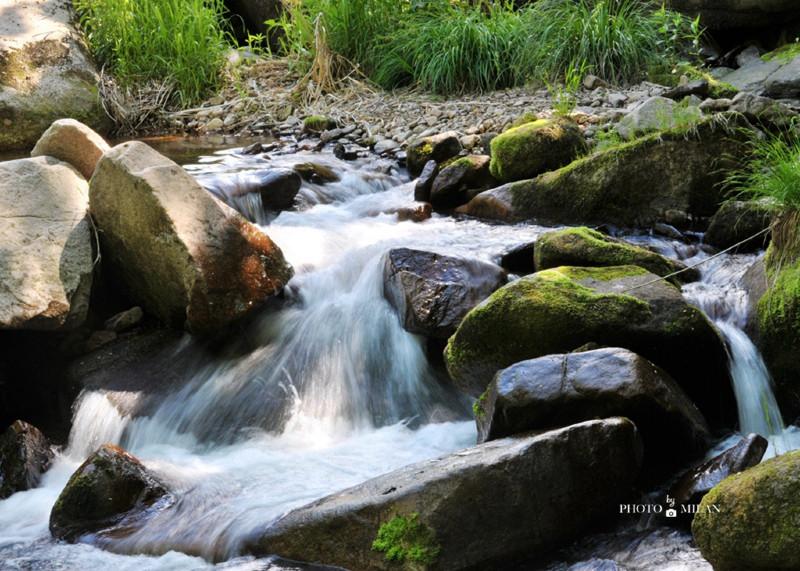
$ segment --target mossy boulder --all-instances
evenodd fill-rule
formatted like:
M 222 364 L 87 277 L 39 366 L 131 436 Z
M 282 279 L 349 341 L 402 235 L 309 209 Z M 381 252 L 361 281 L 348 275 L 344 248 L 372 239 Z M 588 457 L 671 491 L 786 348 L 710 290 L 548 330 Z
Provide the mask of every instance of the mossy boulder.
M 637 478 L 641 461 L 641 446 L 635 425 L 625 418 L 587 421 L 557 430 L 496 440 L 436 459 L 409 465 L 296 509 L 254 532 L 242 550 L 257 555 L 277 554 L 290 559 L 306 560 L 362 571 L 444 571 L 474 569 L 508 569 L 523 559 L 537 559 L 572 540 L 594 523 L 613 514 Z
M 594 153 L 557 170 L 545 173 L 533 179 L 512 183 L 486 192 L 504 197 L 505 209 L 486 208 L 481 193 L 463 208 L 463 212 L 490 218 L 496 211 L 506 220 L 532 220 L 553 224 L 613 224 L 632 227 L 646 227 L 665 219 L 668 211 L 682 211 L 701 218 L 714 215 L 723 199 L 722 184 L 727 173 L 739 166 L 738 159 L 746 155 L 746 131 L 735 116 L 724 115 L 716 119 L 708 119 L 690 128 L 656 133 Z M 481 203 L 472 208 L 472 202 Z
M 800 451 L 794 451 L 766 461 L 741 473 L 728 477 L 710 491 L 701 502 L 692 524 L 694 538 L 703 555 L 718 571 L 767 570 L 771 571 L 800 569 Z
M 609 266 L 632 265 L 639 266 L 659 276 L 666 276 L 681 270 L 685 271 L 671 279 L 676 283 L 686 283 L 700 279 L 698 270 L 686 270 L 686 266 L 682 263 L 665 257 L 652 251 L 606 235 L 585 227 L 577 227 L 549 232 L 540 236 L 536 244 L 534 260 L 536 269 L 541 270 L 562 266 Z
M 147 471 L 140 461 L 117 446 L 105 444 L 87 459 L 71 477 L 55 503 L 50 516 L 50 530 L 55 538 L 75 541 L 85 534 L 101 532 L 119 524 L 126 518 L 141 517 L 145 511 L 153 509 L 157 502 L 169 501 L 170 497 L 164 485 Z
M 570 352 L 587 343 L 626 348 L 648 359 L 668 372 L 686 392 L 712 424 L 731 420 L 729 410 L 734 410 L 724 344 L 717 331 L 700 311 L 686 302 L 675 286 L 636 266 L 617 266 L 598 268 L 562 267 L 541 271 L 506 285 L 468 313 L 445 349 L 446 365 L 453 382 L 464 391 L 476 397 L 486 389 L 496 372 L 518 362 L 547 355 Z
M 57 119 L 74 118 L 101 132 L 109 130 L 113 124 L 103 109 L 99 87 L 100 81 L 97 71 L 80 40 L 80 35 L 73 25 L 73 15 L 69 4 L 60 2 L 25 3 L 24 9 L 12 3 L 3 10 L 3 18 L 0 24 L 0 151 L 30 149 L 49 126 Z
M 115 147 L 101 158 L 90 184 L 90 208 L 100 233 L 103 258 L 133 298 L 152 314 L 168 325 L 186 328 L 195 333 L 213 332 L 246 315 L 280 292 L 294 273 L 279 248 L 260 230 L 202 188 L 184 169 L 141 142 L 129 142 Z
M 452 161 L 442 168 L 433 181 L 430 193 L 429 200 L 433 207 L 437 209 L 448 209 L 457 207 L 469 201 L 473 196 L 496 184 L 489 172 L 490 158 L 485 155 L 469 155 Z
M 326 130 L 332 129 L 336 127 L 336 121 L 329 117 L 321 115 L 312 115 L 306 117 L 303 121 L 303 130 L 308 133 L 319 134 Z
M 570 162 L 585 149 L 585 140 L 579 126 L 568 119 L 541 119 L 509 129 L 491 140 L 491 160 L 490 169 L 492 176 L 503 182 L 510 182 L 531 178 L 544 172 L 558 168 Z
M 775 207 L 768 202 L 760 201 L 742 201 L 732 200 L 724 203 L 716 214 L 710 220 L 708 229 L 704 237 L 705 243 L 721 249 L 729 248 L 753 236 L 769 227 L 776 212 Z M 769 243 L 770 233 L 766 233 L 745 243 L 735 249 L 740 253 L 751 252 L 765 247 Z
M 411 175 L 415 177 L 420 175 L 428 161 L 435 161 L 438 165 L 458 155 L 463 150 L 458 133 L 454 131 L 450 131 L 410 141 L 407 148 L 407 167 Z

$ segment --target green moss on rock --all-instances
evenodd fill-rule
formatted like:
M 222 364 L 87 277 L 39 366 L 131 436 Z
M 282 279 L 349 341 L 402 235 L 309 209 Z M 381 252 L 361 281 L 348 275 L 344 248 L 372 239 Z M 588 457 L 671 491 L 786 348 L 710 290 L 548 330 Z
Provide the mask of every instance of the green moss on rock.
M 419 513 L 412 513 L 406 516 L 398 515 L 381 525 L 372 546 L 373 550 L 383 552 L 386 560 L 391 562 L 430 565 L 436 561 L 440 551 L 440 547 L 436 541 L 434 533 L 430 528 L 420 521 Z
M 541 173 L 567 164 L 585 150 L 585 141 L 579 127 L 573 122 L 567 119 L 541 119 L 509 129 L 491 141 L 491 160 L 490 169 L 492 176 L 504 182 L 508 182 L 531 178 Z
M 336 128 L 336 122 L 332 119 L 326 116 L 320 115 L 312 115 L 307 117 L 303 121 L 303 128 L 306 132 L 319 133 L 326 130 Z
M 742 473 L 728 477 L 704 497 L 692 525 L 692 532 L 703 556 L 719 571 L 746 569 L 780 570 L 800 568 L 800 478 L 800 452 L 795 451 L 767 461 Z
M 540 270 L 561 266 L 613 266 L 636 265 L 662 277 L 686 268 L 684 264 L 669 259 L 649 250 L 608 236 L 586 227 L 576 227 L 546 233 L 538 239 L 535 251 L 535 267 Z M 697 272 L 691 270 L 674 277 L 674 281 L 692 281 L 698 278 Z

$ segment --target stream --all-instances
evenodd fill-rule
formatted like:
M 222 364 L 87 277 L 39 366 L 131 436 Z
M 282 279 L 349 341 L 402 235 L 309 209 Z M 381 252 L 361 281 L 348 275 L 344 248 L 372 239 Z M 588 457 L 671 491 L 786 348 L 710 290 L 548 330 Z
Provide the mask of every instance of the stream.
M 101 390 L 84 392 L 75 404 L 71 436 L 39 487 L 0 501 L 0 569 L 113 569 L 117 570 L 298 569 L 280 561 L 240 556 L 249 532 L 300 505 L 397 468 L 473 445 L 477 436 L 468 400 L 452 391 L 428 361 L 424 339 L 406 332 L 383 294 L 383 257 L 390 248 L 403 246 L 495 262 L 510 248 L 532 241 L 547 228 L 528 224 L 500 225 L 436 215 L 423 223 L 401 222 L 390 211 L 411 204 L 414 185 L 388 161 L 369 159 L 346 163 L 326 154 L 243 156 L 233 148 L 200 157 L 185 166 L 204 186 L 217 193 L 246 182 L 259 170 L 310 161 L 326 165 L 342 179 L 325 185 L 304 183 L 294 211 L 259 220 L 296 270 L 283 309 L 266 313 L 247 330 L 252 349 L 248 354 L 223 357 L 195 371 L 190 382 L 163 396 L 141 416 L 126 417 Z M 112 441 L 133 453 L 175 492 L 178 501 L 125 538 L 73 545 L 52 541 L 48 529 L 49 511 L 71 474 L 98 445 Z M 684 295 L 713 319 L 728 343 L 742 433 L 757 432 L 770 437 L 770 455 L 800 446 L 795 429 L 785 429 L 762 358 L 744 331 L 747 295 L 736 283 L 757 256 L 723 255 L 702 266 L 702 281 L 684 286 Z M 624 533 L 592 536 L 561 553 L 549 569 L 598 569 L 597 562 L 626 569 L 709 569 L 685 533 L 629 521 Z M 647 235 L 624 236 L 691 264 L 709 256 L 699 248 Z M 256 197 L 239 207 L 258 215 L 260 206 Z M 189 336 L 177 351 L 190 351 L 193 343 Z

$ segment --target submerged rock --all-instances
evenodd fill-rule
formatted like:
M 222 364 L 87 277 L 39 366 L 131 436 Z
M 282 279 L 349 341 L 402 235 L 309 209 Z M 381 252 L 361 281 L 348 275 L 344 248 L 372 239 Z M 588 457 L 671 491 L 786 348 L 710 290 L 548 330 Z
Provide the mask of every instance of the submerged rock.
M 645 359 L 625 349 L 604 348 L 595 350 L 558 355 L 551 355 L 517 363 L 499 372 L 476 404 L 476 419 L 481 442 L 527 431 L 565 425 L 592 419 L 614 416 L 625 416 L 634 422 L 642 435 L 645 451 L 644 463 L 652 469 L 673 468 L 681 462 L 705 450 L 709 436 L 708 426 L 698 409 L 668 374 Z
M 29 149 L 55 120 L 68 117 L 78 120 L 104 133 L 113 124 L 103 109 L 99 88 L 100 80 L 94 65 L 85 50 L 80 34 L 73 25 L 74 18 L 69 4 L 56 0 L 44 0 L 37 2 L 24 2 L 1 0 L 0 5 L 0 67 L 0 150 Z
M 759 201 L 729 201 L 724 203 L 716 214 L 712 217 L 707 231 L 704 237 L 704 242 L 721 249 L 726 249 L 749 238 L 770 226 L 775 210 L 767 203 Z M 770 233 L 764 233 L 760 237 L 748 241 L 737 248 L 736 252 L 742 253 L 755 251 L 763 248 L 769 243 Z
M 102 137 L 87 126 L 73 119 L 61 119 L 56 121 L 48 128 L 37 142 L 31 153 L 31 156 L 51 156 L 72 165 L 87 180 L 91 178 L 97 163 L 103 154 L 110 149 L 109 145 Z
M 168 491 L 136 458 L 117 446 L 105 444 L 87 459 L 73 474 L 56 501 L 51 513 L 49 527 L 54 537 L 74 542 L 84 535 L 97 533 L 120 524 L 125 520 L 143 516 L 146 511 L 153 509 L 157 502 L 170 499 Z
M 703 556 L 719 571 L 800 569 L 800 527 L 797 523 L 800 519 L 800 451 L 794 451 L 766 461 L 741 473 L 728 477 L 706 494 L 701 503 L 692 523 L 692 533 Z
M 101 159 L 90 185 L 91 210 L 101 232 L 103 257 L 147 311 L 172 326 L 185 326 L 194 333 L 211 332 L 245 315 L 282 290 L 293 273 L 280 250 L 264 233 L 206 192 L 187 172 L 140 141 L 116 146 Z
M 562 224 L 610 224 L 633 227 L 650 227 L 654 222 L 665 220 L 669 211 L 676 210 L 703 217 L 713 215 L 722 201 L 721 185 L 727 172 L 737 165 L 735 158 L 744 156 L 745 150 L 743 130 L 735 128 L 735 122 L 709 119 L 691 128 L 657 133 L 581 158 L 562 168 L 541 175 L 534 179 L 512 183 L 480 194 L 459 211 L 475 216 L 509 221 L 532 219 L 543 223 Z
M 640 445 L 634 424 L 622 418 L 586 422 L 538 435 L 497 440 L 437 459 L 408 466 L 292 511 L 255 535 L 246 549 L 257 554 L 275 553 L 289 558 L 310 560 L 361 570 L 408 569 L 449 570 L 503 568 L 503 563 L 542 555 L 571 540 L 593 522 L 607 516 L 627 494 L 639 471 Z
M 685 302 L 679 289 L 634 265 L 603 268 L 564 267 L 542 271 L 522 278 L 503 287 L 469 313 L 449 341 L 445 354 L 447 368 L 454 383 L 464 391 L 476 397 L 483 393 L 496 372 L 518 362 L 551 354 L 567 353 L 589 342 L 629 349 L 666 370 L 686 392 L 710 421 L 717 423 L 734 409 L 727 366 L 727 354 L 721 337 L 701 311 Z
M 294 171 L 300 175 L 302 179 L 312 183 L 322 184 L 340 181 L 340 176 L 331 168 L 318 163 L 307 162 L 298 164 L 293 167 Z
M 671 279 L 677 284 L 699 280 L 699 272 L 695 270 L 687 270 L 685 264 L 675 261 L 649 250 L 603 234 L 585 227 L 578 227 L 544 233 L 537 241 L 535 257 L 536 269 L 541 270 L 562 266 L 607 266 L 636 265 L 662 277 L 684 269 L 685 271 Z
M 446 165 L 436 176 L 432 184 L 430 192 L 430 202 L 435 209 L 447 209 L 456 207 L 468 202 L 471 197 L 493 185 L 494 180 L 489 173 L 489 157 L 484 155 L 470 155 L 455 160 Z
M 458 155 L 462 149 L 458 134 L 454 131 L 450 131 L 440 134 L 412 141 L 408 144 L 407 153 L 407 167 L 411 176 L 419 176 L 426 164 L 432 160 L 439 164 Z
M 540 119 L 508 130 L 491 140 L 491 175 L 503 182 L 511 182 L 534 177 L 544 172 L 558 168 L 571 162 L 585 147 L 585 142 L 579 127 L 572 120 L 562 119 Z
M 715 486 L 731 475 L 740 472 L 757 465 L 761 460 L 768 447 L 768 441 L 762 436 L 755 434 L 750 434 L 740 440 L 737 444 L 711 459 L 700 464 L 685 473 L 671 486 L 668 495 L 675 499 L 677 506 L 695 506 Z M 691 520 L 691 507 L 685 512 L 682 508 L 678 507 L 678 512 L 683 522 L 687 519 Z
M 35 427 L 21 420 L 16 420 L 0 437 L 0 499 L 6 498 L 14 493 L 34 488 L 38 485 L 42 474 L 49 468 L 54 456 L 49 443 L 45 436 Z
M 423 251 L 402 248 L 392 250 L 387 254 L 384 270 L 384 295 L 397 310 L 404 328 L 410 332 L 445 339 L 453 333 L 465 315 L 475 306 L 506 282 L 506 274 L 500 267 L 488 263 L 452 257 Z
M 0 163 L 0 242 L 3 246 L 0 260 L 0 329 L 64 330 L 77 328 L 85 321 L 88 310 L 94 267 L 93 242 L 90 217 L 88 213 L 89 197 L 87 182 L 73 167 L 52 157 L 43 156 Z

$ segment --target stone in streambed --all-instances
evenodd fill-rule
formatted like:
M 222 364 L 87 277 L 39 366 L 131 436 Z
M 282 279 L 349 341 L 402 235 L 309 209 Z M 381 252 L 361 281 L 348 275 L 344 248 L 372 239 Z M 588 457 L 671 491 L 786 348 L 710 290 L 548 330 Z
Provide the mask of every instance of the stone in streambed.
M 637 476 L 641 460 L 639 439 L 634 425 L 626 419 L 615 418 L 587 422 L 533 436 L 522 436 L 494 441 L 433 460 L 410 465 L 292 511 L 265 528 L 254 533 L 245 550 L 257 554 L 276 554 L 293 559 L 304 559 L 366 571 L 396 569 L 440 570 L 499 569 L 521 558 L 537 558 L 573 539 L 594 522 L 616 512 Z
M 711 218 L 708 229 L 704 237 L 704 242 L 720 249 L 725 249 L 741 242 L 768 228 L 777 210 L 767 202 L 761 201 L 727 201 L 722 205 L 717 213 Z M 755 251 L 764 248 L 769 242 L 770 237 L 769 233 L 765 233 L 757 238 L 749 240 L 737 248 L 736 252 L 742 253 Z
M 692 506 L 699 504 L 703 497 L 715 486 L 731 475 L 740 472 L 757 465 L 761 460 L 768 447 L 768 441 L 761 436 L 754 433 L 742 438 L 737 444 L 711 459 L 696 466 L 686 472 L 670 487 L 668 495 L 675 499 L 677 506 Z M 691 511 L 685 512 L 682 508 L 678 507 L 678 513 L 682 523 L 691 523 Z
M 445 339 L 451 335 L 466 314 L 475 306 L 506 282 L 506 274 L 500 267 L 488 263 L 446 256 L 430 252 L 402 248 L 391 250 L 387 255 L 384 270 L 384 295 L 397 310 L 404 328 L 410 332 Z
M 90 186 L 90 200 L 93 216 L 101 232 L 101 248 L 112 269 L 147 311 L 172 326 L 184 326 L 197 333 L 214 331 L 246 315 L 283 289 L 293 273 L 280 250 L 264 233 L 206 192 L 185 170 L 141 142 L 130 142 L 115 147 L 100 160 Z
M 117 446 L 105 444 L 87 459 L 70 478 L 55 503 L 50 516 L 50 530 L 54 537 L 74 542 L 84 535 L 98 533 L 118 525 L 127 518 L 140 517 L 149 510 L 156 508 L 156 504 L 170 499 L 169 493 L 164 485 L 147 471 L 145 467 L 136 458 Z
M 0 329 L 69 330 L 82 325 L 86 319 L 93 278 L 94 260 L 92 227 L 88 211 L 89 195 L 87 182 L 71 165 L 51 157 L 42 156 L 0 163 L 0 241 L 2 248 L 0 259 Z
M 693 269 L 688 271 L 685 264 L 675 261 L 649 250 L 609 236 L 585 227 L 578 227 L 544 233 L 537 241 L 535 257 L 536 269 L 541 270 L 562 266 L 607 266 L 636 265 L 662 277 L 683 270 L 685 271 L 671 279 L 677 284 L 699 280 L 699 272 Z
M 4 499 L 17 492 L 35 488 L 39 483 L 41 476 L 49 467 L 55 456 L 46 437 L 35 427 L 21 420 L 16 420 L 0 437 L 0 499 Z
M 430 202 L 431 190 L 434 181 L 439 172 L 439 167 L 436 161 L 430 160 L 424 164 L 424 166 L 418 178 L 415 183 L 414 192 L 414 200 L 422 202 Z
M 531 178 L 544 172 L 558 168 L 571 162 L 585 147 L 585 141 L 579 127 L 572 121 L 565 119 L 540 119 L 508 130 L 491 140 L 491 175 L 503 182 L 511 182 Z
M 525 275 L 535 272 L 535 267 L 534 262 L 536 241 L 518 245 L 502 255 L 500 262 L 500 266 L 507 270 L 508 272 L 519 275 Z
M 432 184 L 430 194 L 430 201 L 433 207 L 438 210 L 444 210 L 457 207 L 469 201 L 472 196 L 494 185 L 495 181 L 489 172 L 490 157 L 483 155 L 470 155 L 456 159 L 445 166 L 436 176 Z
M 77 169 L 86 180 L 90 179 L 101 156 L 110 149 L 109 145 L 102 137 L 87 126 L 73 119 L 59 119 L 52 124 L 37 142 L 31 153 L 31 157 L 42 156 L 51 156 L 70 164 Z
M 719 571 L 760 570 L 795 570 L 800 568 L 800 468 L 800 451 L 794 451 L 766 461 L 754 467 L 725 479 L 704 496 L 692 524 L 692 534 L 703 556 Z
M 412 141 L 408 144 L 407 153 L 407 166 L 409 173 L 413 176 L 419 176 L 426 164 L 432 160 L 440 164 L 458 155 L 462 149 L 458 134 L 454 130 Z
M 467 314 L 445 349 L 445 361 L 452 380 L 462 390 L 476 397 L 482 394 L 498 371 L 518 362 L 551 354 L 567 353 L 589 342 L 631 350 L 666 370 L 714 425 L 731 419 L 730 410 L 735 410 L 730 385 L 725 346 L 718 332 L 700 311 L 686 302 L 677 287 L 635 265 L 598 268 L 563 267 L 546 270 L 524 277 L 501 288 Z
M 475 410 L 480 442 L 523 432 L 611 416 L 625 416 L 634 422 L 642 435 L 645 451 L 645 464 L 652 470 L 670 469 L 705 450 L 709 437 L 709 429 L 701 413 L 672 378 L 663 370 L 631 351 L 618 348 L 604 348 L 595 350 L 542 357 L 518 363 L 498 372 L 488 389 L 477 402 Z

